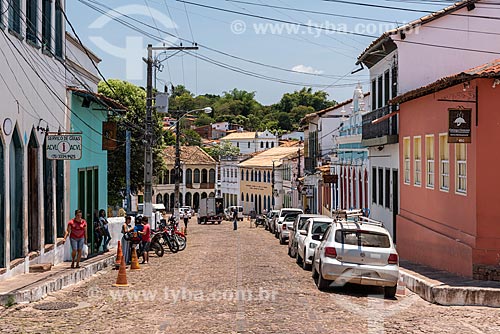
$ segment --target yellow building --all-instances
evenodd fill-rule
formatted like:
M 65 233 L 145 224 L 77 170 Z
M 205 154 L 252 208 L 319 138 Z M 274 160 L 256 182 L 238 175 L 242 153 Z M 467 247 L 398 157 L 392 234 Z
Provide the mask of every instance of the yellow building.
M 258 154 L 251 158 L 238 164 L 240 179 L 240 185 L 241 201 L 245 214 L 254 211 L 258 214 L 271 209 L 280 209 L 283 204 L 283 172 L 282 168 L 283 160 L 297 155 L 298 151 L 297 147 L 276 147 Z

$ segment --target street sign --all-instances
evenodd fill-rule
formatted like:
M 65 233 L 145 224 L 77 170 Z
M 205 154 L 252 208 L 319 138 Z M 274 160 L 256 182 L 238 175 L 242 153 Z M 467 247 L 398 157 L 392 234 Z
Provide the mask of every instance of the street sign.
M 47 139 L 47 151 L 46 155 L 48 159 L 55 160 L 80 160 L 82 153 L 82 135 L 69 133 L 63 134 L 54 134 L 48 134 Z

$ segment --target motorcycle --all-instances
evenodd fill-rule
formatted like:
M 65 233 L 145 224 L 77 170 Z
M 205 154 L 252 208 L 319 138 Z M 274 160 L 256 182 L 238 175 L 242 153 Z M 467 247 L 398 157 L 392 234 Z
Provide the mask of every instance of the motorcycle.
M 265 220 L 266 222 L 265 215 L 257 215 L 255 219 L 255 227 L 258 227 L 259 225 L 264 227 L 265 225 Z

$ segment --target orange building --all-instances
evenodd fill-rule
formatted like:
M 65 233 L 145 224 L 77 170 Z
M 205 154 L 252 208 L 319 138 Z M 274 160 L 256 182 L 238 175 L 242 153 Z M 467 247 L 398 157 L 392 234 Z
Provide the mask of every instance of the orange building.
M 500 161 L 500 59 L 459 74 L 441 79 L 427 86 L 408 92 L 393 99 L 391 103 L 400 105 L 399 115 L 400 127 L 400 213 L 397 218 L 398 234 L 397 249 L 402 258 L 443 270 L 478 279 L 500 280 L 497 273 L 500 266 L 500 212 L 498 208 L 500 201 L 500 180 L 498 172 Z

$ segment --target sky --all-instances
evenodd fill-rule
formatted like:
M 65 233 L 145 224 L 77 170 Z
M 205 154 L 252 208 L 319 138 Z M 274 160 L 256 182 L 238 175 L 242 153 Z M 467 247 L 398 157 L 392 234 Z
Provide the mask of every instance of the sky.
M 341 102 L 352 97 L 355 86 L 359 81 L 368 92 L 368 70 L 363 70 L 351 75 L 358 67 L 355 60 L 370 43 L 388 29 L 426 15 L 426 11 L 435 11 L 444 7 L 443 1 L 381 0 L 352 0 L 351 2 L 411 9 L 412 11 L 354 5 L 340 1 L 254 0 L 188 0 L 184 2 L 173 0 L 71 0 L 66 2 L 68 16 L 82 42 L 103 60 L 99 65 L 104 77 L 126 80 L 141 86 L 146 86 L 146 66 L 142 58 L 147 56 L 147 45 L 162 46 L 193 46 L 194 41 L 200 49 L 180 52 L 169 51 L 154 54 L 161 63 L 161 71 L 157 71 L 156 85 L 161 91 L 165 85 L 183 85 L 196 95 L 207 94 L 221 94 L 234 88 L 255 92 L 257 101 L 266 105 L 279 102 L 282 95 L 306 87 L 312 87 L 314 91 L 323 90 L 329 94 L 329 98 Z M 138 32 L 113 20 L 110 15 L 143 31 Z M 91 8 L 88 4 L 101 9 L 106 15 Z M 356 34 L 343 34 L 345 30 Z M 269 17 L 280 21 L 270 21 Z

